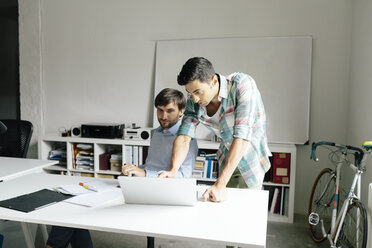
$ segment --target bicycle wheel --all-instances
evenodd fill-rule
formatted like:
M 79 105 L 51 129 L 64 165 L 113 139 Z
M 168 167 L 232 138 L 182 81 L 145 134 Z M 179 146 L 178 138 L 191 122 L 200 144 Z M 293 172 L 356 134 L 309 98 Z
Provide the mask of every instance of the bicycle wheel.
M 367 235 L 368 231 L 367 216 L 365 208 L 362 202 L 358 200 L 354 200 L 352 204 L 350 205 L 346 214 L 340 234 L 338 240 L 336 244 L 337 247 L 358 248 L 366 248 L 367 242 Z
M 333 206 L 332 204 L 334 195 L 335 185 L 335 178 L 334 173 L 331 169 L 327 168 L 321 171 L 317 177 L 314 183 L 310 197 L 308 212 L 308 214 L 315 213 L 319 215 L 319 219 L 323 221 L 323 225 L 326 232 L 329 233 L 331 226 L 332 214 L 332 210 Z M 310 225 L 310 229 L 312 237 L 315 242 L 321 242 L 325 240 L 325 238 L 323 235 L 321 221 L 316 225 Z

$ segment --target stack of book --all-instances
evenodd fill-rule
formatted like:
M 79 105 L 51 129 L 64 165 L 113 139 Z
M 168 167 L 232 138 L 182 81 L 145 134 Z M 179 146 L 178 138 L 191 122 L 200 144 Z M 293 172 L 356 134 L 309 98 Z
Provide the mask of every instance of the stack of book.
M 117 154 L 113 154 L 111 155 L 110 164 L 110 170 L 113 171 L 119 171 L 120 173 L 122 166 L 122 154 L 120 153 L 115 153 Z
M 75 169 L 86 170 L 94 170 L 94 161 L 93 144 L 74 144 L 73 147 L 74 153 L 73 151 L 74 157 L 73 162 L 73 166 Z
M 192 177 L 195 178 L 203 178 L 204 170 L 205 156 L 197 156 L 195 162 L 194 167 L 192 173 Z
M 196 178 L 201 178 L 214 179 L 218 178 L 219 173 L 218 162 L 216 158 L 216 154 L 200 154 L 196 159 L 193 171 L 193 177 Z
M 66 160 L 67 156 L 66 152 L 66 148 L 56 147 L 50 151 L 48 155 L 48 159 L 52 160 L 56 160 L 59 161 L 58 165 L 60 166 L 67 167 L 67 163 Z

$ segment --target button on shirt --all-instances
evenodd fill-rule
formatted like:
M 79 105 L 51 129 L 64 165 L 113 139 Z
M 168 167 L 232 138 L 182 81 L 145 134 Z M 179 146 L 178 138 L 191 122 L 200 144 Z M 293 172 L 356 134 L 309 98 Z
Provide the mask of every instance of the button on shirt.
M 234 73 L 226 77 L 219 75 L 220 90 L 219 91 L 219 99 L 221 102 L 221 110 L 218 123 L 211 122 L 207 115 L 205 108 L 200 107 L 199 104 L 193 102 L 193 99 L 189 96 L 187 100 L 185 111 L 182 124 L 177 134 L 183 134 L 194 138 L 196 128 L 199 123 L 203 124 L 222 140 L 217 155 L 219 166 L 223 168 L 229 149 L 234 138 L 241 138 L 248 141 L 247 149 L 238 165 L 239 170 L 248 187 L 256 185 L 259 178 L 263 178 L 265 173 L 270 167 L 270 163 L 268 158 L 271 154 L 268 147 L 266 133 L 266 118 L 263 104 L 260 93 L 253 78 L 246 74 L 242 73 Z
M 165 130 L 160 126 L 154 130 L 151 140 L 147 158 L 145 163 L 144 168 L 146 172 L 146 177 L 157 177 L 159 173 L 163 172 L 168 170 L 172 153 L 173 143 L 177 136 L 177 132 L 181 124 L 181 119 L 176 124 L 169 129 Z M 195 159 L 197 155 L 198 149 L 197 143 L 195 139 L 191 139 L 189 150 L 187 156 L 177 173 L 177 177 L 187 178 L 191 177 L 193 168 L 195 163 Z

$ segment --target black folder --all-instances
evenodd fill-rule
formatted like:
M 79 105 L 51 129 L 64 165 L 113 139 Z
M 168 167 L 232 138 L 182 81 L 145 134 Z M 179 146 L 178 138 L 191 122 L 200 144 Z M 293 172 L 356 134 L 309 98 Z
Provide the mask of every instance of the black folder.
M 42 189 L 42 190 L 12 198 L 6 200 L 0 201 L 0 206 L 3 207 L 24 212 L 30 212 L 36 210 L 40 208 L 45 207 L 64 200 L 74 196 L 70 195 L 67 195 L 54 191 L 47 189 Z

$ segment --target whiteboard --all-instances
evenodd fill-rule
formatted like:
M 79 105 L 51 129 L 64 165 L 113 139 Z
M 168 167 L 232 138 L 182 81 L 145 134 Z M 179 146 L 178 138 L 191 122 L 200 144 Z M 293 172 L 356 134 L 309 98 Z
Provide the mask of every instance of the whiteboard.
M 267 120 L 267 134 L 269 143 L 305 144 L 309 138 L 310 89 L 311 72 L 312 38 L 307 36 L 299 37 L 267 37 L 245 38 L 227 38 L 157 41 L 156 47 L 155 96 L 165 87 L 178 89 L 186 94 L 184 87 L 177 84 L 177 77 L 183 65 L 189 58 L 197 56 L 205 57 L 212 62 L 216 72 L 225 76 L 235 72 L 245 72 L 254 78 L 261 93 L 265 108 Z M 198 126 L 197 139 L 209 139 L 211 135 L 207 128 Z M 156 111 L 154 111 L 154 125 L 157 125 Z

